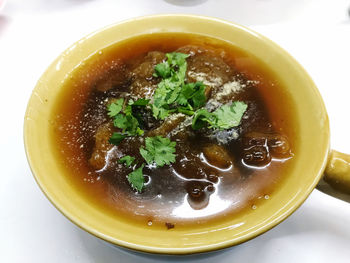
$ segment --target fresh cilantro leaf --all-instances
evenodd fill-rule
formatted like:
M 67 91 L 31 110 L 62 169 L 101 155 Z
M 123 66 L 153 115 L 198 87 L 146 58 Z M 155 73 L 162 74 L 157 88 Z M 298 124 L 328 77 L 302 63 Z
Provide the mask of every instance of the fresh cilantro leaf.
M 195 130 L 202 128 L 208 123 L 212 126 L 214 125 L 216 121 L 216 117 L 205 109 L 201 109 L 196 111 L 194 117 L 192 121 L 192 128 Z
M 176 98 L 181 88 L 181 83 L 171 78 L 170 78 L 162 80 L 158 85 L 158 87 L 155 91 L 154 96 L 154 101 L 158 101 L 158 105 L 163 104 L 170 104 L 175 101 Z M 177 90 L 175 99 L 171 99 L 171 93 L 175 90 Z
M 191 103 L 194 108 L 199 108 L 205 105 L 206 99 L 205 90 L 205 86 L 204 84 L 200 82 L 196 82 L 194 87 L 195 91 L 191 97 Z
M 186 75 L 187 65 L 186 58 L 188 58 L 190 56 L 187 54 L 175 52 L 171 52 L 173 53 L 167 53 L 166 55 L 168 60 L 167 61 L 173 68 L 177 68 L 177 70 L 174 75 L 175 75 L 178 81 L 183 83 L 185 79 Z
M 167 104 L 171 104 L 175 102 L 180 93 L 181 89 L 181 87 L 182 86 L 178 85 L 176 86 L 167 94 L 166 99 Z
M 166 53 L 167 60 L 155 66 L 155 75 L 163 78 L 155 91 L 153 98 L 153 104 L 152 108 L 153 116 L 157 119 L 163 119 L 168 116 L 169 112 L 169 105 L 173 104 L 178 98 L 184 84 L 186 75 L 187 65 L 186 59 L 189 55 L 186 54 L 173 52 L 173 53 Z
M 178 98 L 177 99 L 177 103 L 179 103 L 181 105 L 188 105 L 189 102 L 187 101 L 190 99 L 194 92 L 194 85 L 190 85 L 194 83 L 188 83 L 190 84 L 185 84 L 182 88 Z
M 126 135 L 120 133 L 114 132 L 110 138 L 109 141 L 109 143 L 116 145 L 119 145 L 124 138 L 126 138 Z
M 175 157 L 177 156 L 173 153 L 175 153 L 175 148 L 176 142 L 169 142 L 171 143 L 167 145 L 163 144 L 159 144 L 156 149 L 156 153 L 154 157 L 154 160 L 157 165 L 157 167 L 161 167 L 165 165 L 165 164 L 168 165 L 175 162 Z
M 108 116 L 113 117 L 114 117 L 118 114 L 119 114 L 122 109 L 124 101 L 124 100 L 125 99 L 121 98 L 119 99 L 114 102 L 113 102 L 107 106 L 108 112 Z
M 158 64 L 154 67 L 155 72 L 154 76 L 158 77 L 165 78 L 169 77 L 171 74 L 171 69 L 169 63 L 165 62 Z
M 124 110 L 124 114 L 127 115 L 132 115 L 132 106 L 131 105 L 127 105 Z
M 141 147 L 140 152 L 141 154 L 148 164 L 156 163 L 157 167 L 161 167 L 167 164 L 167 165 L 171 163 L 175 162 L 175 150 L 176 142 L 172 142 L 170 139 L 159 136 L 154 136 L 156 137 L 146 137 L 145 142 L 145 148 Z
M 108 107 L 108 115 L 113 118 L 113 123 L 115 127 L 122 129 L 122 133 L 113 133 L 109 141 L 111 143 L 117 145 L 126 137 L 129 136 L 142 135 L 144 131 L 139 128 L 139 124 L 136 118 L 132 114 L 132 107 L 129 105 L 126 106 L 124 110 L 124 115 L 121 111 L 124 103 L 124 99 L 120 98 L 106 107 Z
M 187 107 L 178 107 L 177 110 L 178 112 L 188 115 L 194 115 L 194 111 L 191 109 Z
M 139 192 L 141 192 L 143 188 L 144 184 L 144 179 L 143 172 L 144 164 L 141 165 L 141 166 L 132 172 L 127 176 L 128 181 L 132 187 L 134 189 L 138 191 Z
M 217 109 L 213 112 L 213 115 L 216 116 L 217 120 L 214 126 L 216 128 L 223 129 L 227 129 L 238 126 L 239 125 L 243 115 L 246 110 L 248 106 L 243 102 L 239 101 L 236 101 L 231 104 L 232 105 L 226 104 Z
M 168 108 L 167 110 L 164 106 L 161 106 L 159 107 L 154 104 L 153 103 L 152 108 L 153 115 L 156 119 L 160 119 L 163 120 L 168 116 L 170 112 Z M 168 106 L 166 105 L 165 105 L 166 107 Z
M 205 85 L 201 82 L 194 82 L 196 83 L 191 83 L 185 84 L 182 88 L 180 93 L 177 99 L 177 103 L 184 106 L 189 104 L 195 108 L 197 108 L 201 107 L 205 104 L 206 100 L 205 91 Z
M 115 116 L 113 122 L 115 127 L 122 129 L 122 132 L 125 133 L 130 136 L 141 135 L 145 132 L 143 130 L 139 128 L 139 123 L 137 119 L 132 115 L 132 109 L 131 105 L 128 105 L 125 109 L 124 111 L 125 115 L 120 113 Z
M 145 159 L 148 164 L 149 164 L 153 163 L 154 159 L 154 153 L 141 147 L 140 149 L 140 153 L 144 159 Z
M 177 52 L 173 52 L 171 53 L 167 53 L 166 55 L 168 64 L 174 67 L 178 66 L 179 67 L 185 64 L 186 64 L 186 58 L 187 58 L 190 56 L 187 54 Z
M 143 99 L 139 99 L 135 101 L 134 102 L 131 98 L 128 103 L 128 104 L 132 106 L 144 106 L 148 105 L 150 100 L 148 99 L 141 98 Z
M 136 134 L 140 136 L 144 134 L 144 131 L 138 127 L 136 129 Z
M 136 158 L 131 156 L 127 155 L 123 157 L 118 160 L 118 163 L 125 163 L 125 165 L 129 167 L 130 166 L 131 166 L 135 159 Z
M 118 114 L 115 118 L 113 122 L 115 127 L 121 128 L 123 133 L 125 133 L 130 136 L 141 135 L 145 132 L 143 130 L 139 128 L 139 124 L 137 120 L 134 116 L 130 115 L 126 115 Z
M 127 121 L 127 126 L 125 130 L 122 130 L 128 134 L 128 135 L 133 136 L 138 135 L 142 135 L 144 131 L 139 128 L 139 124 L 136 118 L 132 115 L 126 115 Z
M 205 109 L 201 109 L 195 112 L 195 115 L 192 121 L 192 128 L 196 130 L 204 127 L 208 123 L 210 128 L 214 128 L 222 130 L 231 128 L 235 127 L 239 125 L 243 115 L 246 110 L 248 106 L 243 102 L 237 101 L 230 104 L 226 104 L 222 106 L 217 109 L 212 113 L 209 112 Z
M 171 84 L 171 82 L 166 80 L 161 82 L 158 84 L 158 88 L 155 90 L 154 97 L 153 95 L 154 101 L 152 107 L 153 116 L 157 119 L 164 119 L 168 114 L 167 110 L 168 108 L 167 97 L 168 93 L 172 91 L 172 87 L 169 87 L 171 86 L 166 84 Z
M 183 105 L 184 106 L 188 105 L 188 99 L 184 95 L 183 91 L 181 91 L 176 101 L 179 105 Z
M 114 126 L 125 130 L 126 129 L 128 125 L 128 121 L 126 116 L 122 114 L 119 114 L 115 116 L 113 122 Z

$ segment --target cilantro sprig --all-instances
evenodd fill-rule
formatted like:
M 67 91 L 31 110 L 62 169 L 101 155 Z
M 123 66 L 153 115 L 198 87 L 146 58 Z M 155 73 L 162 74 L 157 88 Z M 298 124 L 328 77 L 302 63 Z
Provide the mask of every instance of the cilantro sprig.
M 108 116 L 113 118 L 114 117 L 118 115 L 122 109 L 124 101 L 124 100 L 125 99 L 122 98 L 118 99 L 114 102 L 113 102 L 107 106 L 108 112 Z
M 211 113 L 205 109 L 201 109 L 196 112 L 192 121 L 192 128 L 196 130 L 204 127 L 208 124 L 208 128 L 221 129 L 219 130 L 229 129 L 235 127 L 239 125 L 244 114 L 248 106 L 246 103 L 240 101 L 236 101 L 231 104 L 226 104 L 220 107 Z
M 135 101 L 131 99 L 126 103 L 123 98 L 121 98 L 116 100 L 107 106 L 108 116 L 112 118 L 115 127 L 122 129 L 122 132 L 113 132 L 113 133 L 109 140 L 110 144 L 119 145 L 127 136 L 141 136 L 145 132 L 139 127 L 140 125 L 136 115 L 133 111 L 133 107 L 145 107 L 149 104 L 149 100 L 145 99 L 139 99 Z M 168 138 L 164 138 L 160 136 L 154 137 L 146 137 L 145 142 L 145 148 L 141 147 L 140 152 L 148 164 L 153 163 L 160 167 L 175 161 L 175 142 L 171 142 Z M 127 175 L 128 182 L 130 183 L 131 187 L 139 192 L 143 190 L 144 182 L 143 169 L 145 164 L 144 163 L 139 167 Z M 124 164 L 128 167 L 134 164 L 136 158 L 128 155 L 126 155 L 118 160 L 119 163 Z
M 147 137 L 145 140 L 145 148 L 141 147 L 140 149 L 140 153 L 144 159 L 145 159 L 148 164 L 152 164 L 154 163 L 158 166 L 156 167 L 161 167 L 165 165 L 169 165 L 171 163 L 175 162 L 175 150 L 176 142 L 171 141 L 170 139 L 159 136 L 154 136 L 156 137 Z
M 109 143 L 116 145 L 119 145 L 127 136 L 123 134 L 117 132 L 113 132 L 113 133 L 109 140 Z
M 136 191 L 141 192 L 144 186 L 144 177 L 143 172 L 144 164 L 143 164 L 138 168 L 136 169 L 127 176 L 128 181 L 133 189 L 138 190 Z
M 146 137 L 145 142 L 145 147 L 140 147 L 140 154 L 145 160 L 147 164 L 156 164 L 156 167 L 162 167 L 171 163 L 175 162 L 175 150 L 176 142 L 172 142 L 170 139 L 159 136 L 153 137 Z M 142 191 L 144 184 L 144 176 L 143 174 L 144 162 L 140 167 L 128 174 L 127 178 L 132 188 L 140 192 Z M 118 160 L 119 163 L 126 163 L 124 164 L 129 167 L 135 162 L 135 157 L 127 155 Z
M 157 119 L 165 119 L 169 114 L 177 111 L 189 115 L 193 115 L 193 108 L 198 108 L 204 105 L 206 100 L 205 91 L 205 86 L 200 82 L 185 84 L 187 65 L 186 59 L 190 55 L 174 52 L 166 54 L 167 60 L 155 66 L 155 71 L 154 76 L 162 78 L 154 94 L 154 100 L 152 106 L 153 116 Z
M 179 104 L 185 106 L 190 106 L 191 109 L 196 108 L 203 107 L 206 101 L 205 90 L 205 85 L 201 82 L 196 82 L 194 83 L 188 83 L 183 86 L 179 95 L 176 101 Z
M 114 132 L 109 140 L 110 144 L 119 145 L 122 140 L 129 136 L 136 136 L 143 135 L 144 131 L 139 127 L 140 125 L 137 119 L 133 114 L 132 106 L 146 106 L 150 100 L 140 99 L 136 101 L 129 100 L 128 105 L 123 108 L 124 104 L 124 100 L 125 99 L 121 98 L 111 103 L 107 107 L 108 113 L 106 114 L 113 119 L 113 125 L 118 128 L 122 129 L 122 132 Z
M 134 157 L 127 155 L 123 157 L 118 160 L 118 163 L 126 163 L 124 164 L 128 167 L 131 166 L 134 162 L 135 161 L 135 157 Z
M 235 127 L 239 125 L 243 116 L 243 115 L 247 109 L 248 105 L 245 103 L 240 101 L 236 101 L 231 103 L 231 105 L 227 104 L 223 105 L 213 112 L 217 119 L 214 128 L 217 128 L 222 130 L 225 129 L 229 129 L 233 127 Z
M 128 101 L 128 105 L 135 106 L 146 106 L 148 105 L 150 100 L 148 99 L 140 98 L 142 99 L 139 99 L 135 101 L 131 99 Z

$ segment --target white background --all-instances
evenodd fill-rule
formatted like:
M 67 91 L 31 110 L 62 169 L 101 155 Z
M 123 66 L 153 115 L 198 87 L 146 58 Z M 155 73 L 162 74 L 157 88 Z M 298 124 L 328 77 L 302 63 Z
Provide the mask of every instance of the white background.
M 350 151 L 349 97 L 350 93 L 350 19 L 348 13 L 350 1 L 281 0 L 143 0 L 9 0 L 0 12 L 0 189 L 0 262 L 169 262 L 220 262 L 275 263 L 286 262 L 350 262 L 350 204 L 333 198 L 315 190 L 301 208 L 285 221 L 262 236 L 238 246 L 214 253 L 179 258 L 138 254 L 111 247 L 75 226 L 56 210 L 42 194 L 31 175 L 24 153 L 22 135 L 23 120 L 26 104 L 38 78 L 59 53 L 81 37 L 103 26 L 135 16 L 160 13 L 191 13 L 218 17 L 247 26 L 272 39 L 288 51 L 304 66 L 316 83 L 326 103 L 331 123 L 331 134 L 332 147 L 341 151 Z

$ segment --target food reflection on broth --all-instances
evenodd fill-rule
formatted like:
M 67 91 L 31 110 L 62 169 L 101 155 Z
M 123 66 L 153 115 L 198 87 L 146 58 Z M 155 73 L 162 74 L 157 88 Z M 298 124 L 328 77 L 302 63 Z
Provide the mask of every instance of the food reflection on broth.
M 126 218 L 149 227 L 162 227 L 169 230 L 232 217 L 251 208 L 256 209 L 259 202 L 267 202 L 274 190 L 283 179 L 283 175 L 293 161 L 293 146 L 292 119 L 289 114 L 288 95 L 282 92 L 283 87 L 268 67 L 249 54 L 225 42 L 207 37 L 180 33 L 162 33 L 136 37 L 116 44 L 97 52 L 85 61 L 65 80 L 53 114 L 52 142 L 56 145 L 58 155 L 67 176 L 86 197 L 88 202 L 92 202 L 118 218 Z M 188 95 L 184 89 L 188 89 L 192 95 Z

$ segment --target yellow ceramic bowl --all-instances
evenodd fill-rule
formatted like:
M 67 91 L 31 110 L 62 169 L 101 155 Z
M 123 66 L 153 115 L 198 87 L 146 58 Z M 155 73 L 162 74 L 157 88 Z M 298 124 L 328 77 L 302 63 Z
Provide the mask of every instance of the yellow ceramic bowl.
M 244 27 L 213 18 L 188 15 L 159 15 L 138 18 L 109 26 L 91 34 L 77 42 L 61 54 L 48 68 L 37 83 L 29 102 L 25 118 L 24 135 L 27 156 L 33 173 L 40 187 L 49 199 L 66 217 L 86 231 L 113 244 L 145 252 L 176 254 L 187 254 L 215 250 L 241 243 L 263 233 L 278 224 L 300 206 L 314 188 L 325 170 L 329 153 L 329 126 L 326 111 L 320 95 L 313 82 L 303 68 L 285 51 L 268 39 Z M 225 40 L 247 51 L 268 64 L 283 82 L 295 108 L 295 116 L 299 132 L 296 137 L 296 147 L 295 164 L 280 187 L 274 193 L 271 199 L 252 213 L 243 214 L 219 223 L 204 224 L 192 229 L 169 231 L 142 227 L 123 220 L 118 220 L 106 214 L 94 204 L 87 201 L 62 173 L 62 169 L 57 163 L 49 136 L 50 124 L 50 115 L 61 86 L 66 77 L 85 59 L 99 50 L 122 40 L 142 34 L 150 34 L 157 32 L 177 32 L 194 33 Z

